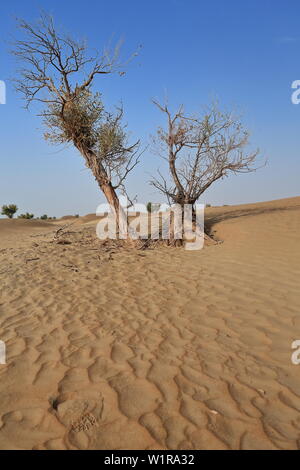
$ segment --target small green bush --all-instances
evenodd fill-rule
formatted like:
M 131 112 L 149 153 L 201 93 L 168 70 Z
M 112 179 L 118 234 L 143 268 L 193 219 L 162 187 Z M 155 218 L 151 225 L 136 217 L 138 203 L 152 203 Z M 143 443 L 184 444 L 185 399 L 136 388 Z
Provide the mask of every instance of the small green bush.
M 32 219 L 34 218 L 34 214 L 29 214 L 31 213 L 26 212 L 26 214 L 22 214 L 17 217 L 20 219 Z

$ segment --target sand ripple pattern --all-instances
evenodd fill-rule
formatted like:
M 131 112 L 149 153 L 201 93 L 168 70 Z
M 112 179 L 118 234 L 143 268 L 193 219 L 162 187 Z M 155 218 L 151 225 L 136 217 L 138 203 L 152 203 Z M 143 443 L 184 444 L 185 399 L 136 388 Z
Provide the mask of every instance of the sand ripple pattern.
M 71 245 L 52 244 L 48 226 L 18 239 L 0 250 L 1 266 L 0 337 L 7 344 L 7 364 L 0 367 L 0 449 L 300 449 L 300 367 L 291 363 L 291 341 L 300 339 L 299 250 L 300 198 L 269 203 L 209 210 L 208 218 L 215 233 L 225 243 L 207 247 L 199 252 L 189 252 L 179 249 L 159 248 L 147 251 L 127 250 L 104 252 L 98 249 L 93 237 L 94 228 L 88 224 L 77 227 Z

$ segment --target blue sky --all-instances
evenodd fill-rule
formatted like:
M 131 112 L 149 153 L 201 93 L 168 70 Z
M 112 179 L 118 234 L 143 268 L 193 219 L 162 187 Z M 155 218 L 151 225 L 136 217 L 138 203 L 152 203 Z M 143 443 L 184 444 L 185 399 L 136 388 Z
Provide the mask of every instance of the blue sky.
M 146 146 L 157 125 L 163 124 L 163 117 L 151 102 L 151 98 L 163 99 L 166 93 L 173 108 L 183 102 L 187 111 L 195 112 L 216 96 L 222 105 L 236 109 L 244 116 L 243 120 L 251 132 L 251 141 L 254 147 L 260 147 L 262 155 L 268 158 L 268 165 L 255 173 L 230 177 L 216 184 L 205 193 L 202 202 L 220 205 L 260 201 L 299 195 L 300 150 L 300 107 L 291 103 L 291 83 L 300 78 L 299 56 L 300 34 L 299 22 L 300 12 L 300 1 L 262 0 L 216 0 L 212 2 L 197 0 L 166 0 L 162 1 L 112 0 L 59 1 L 55 0 L 13 0 L 1 3 L 0 36 L 0 81 L 14 76 L 15 64 L 9 53 L 9 40 L 16 34 L 15 17 L 22 17 L 30 21 L 37 18 L 41 9 L 53 14 L 57 24 L 77 38 L 86 38 L 91 47 L 100 49 L 111 40 L 124 38 L 123 55 L 127 55 L 142 45 L 141 53 L 130 65 L 124 77 L 99 77 L 94 86 L 100 91 L 107 106 L 111 107 L 122 99 L 128 125 L 133 137 L 141 138 Z M 1 134 L 0 147 L 1 166 L 0 183 L 0 204 L 17 203 L 21 212 L 29 211 L 38 216 L 44 213 L 57 216 L 68 214 L 93 212 L 103 198 L 92 176 L 75 150 L 51 146 L 43 141 L 42 126 L 33 109 L 29 112 L 22 109 L 22 102 L 7 81 L 7 105 L 0 105 Z M 129 178 L 127 186 L 132 195 L 138 194 L 140 202 L 161 201 L 162 197 L 147 183 L 151 176 L 163 163 L 151 152 L 146 150 L 141 164 Z

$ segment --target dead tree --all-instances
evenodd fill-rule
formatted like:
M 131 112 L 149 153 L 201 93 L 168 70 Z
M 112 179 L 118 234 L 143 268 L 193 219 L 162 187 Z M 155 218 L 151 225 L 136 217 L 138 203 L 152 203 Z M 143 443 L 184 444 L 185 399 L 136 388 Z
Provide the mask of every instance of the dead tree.
M 77 41 L 58 32 L 51 17 L 43 14 L 38 23 L 33 25 L 23 20 L 19 21 L 19 27 L 23 33 L 23 39 L 15 41 L 12 53 L 17 57 L 22 66 L 15 81 L 16 90 L 23 95 L 27 108 L 34 102 L 42 104 L 40 114 L 47 129 L 44 135 L 52 144 L 72 143 L 84 158 L 86 166 L 91 170 L 99 186 L 116 215 L 120 213 L 121 217 L 117 221 L 117 229 L 126 230 L 127 225 L 125 215 L 119 203 L 116 190 L 125 191 L 124 183 L 127 175 L 139 162 L 139 141 L 128 145 L 126 127 L 122 123 L 123 109 L 119 108 L 114 115 L 105 110 L 100 94 L 91 90 L 97 76 L 115 73 L 123 74 L 123 66 L 119 60 L 119 44 L 112 52 L 108 51 L 94 57 L 89 55 L 86 43 Z
M 187 204 L 194 206 L 199 197 L 216 181 L 231 174 L 254 172 L 258 168 L 254 166 L 259 150 L 252 152 L 247 150 L 249 135 L 238 118 L 227 112 L 221 112 L 215 104 L 209 107 L 202 117 L 186 115 L 182 105 L 175 114 L 171 113 L 167 104 L 163 105 L 156 101 L 152 102 L 166 115 L 167 125 L 165 129 L 160 127 L 154 140 L 155 146 L 159 153 L 168 163 L 169 174 L 167 178 L 158 170 L 158 175 L 149 182 L 167 197 L 169 203 L 178 204 L 182 207 Z

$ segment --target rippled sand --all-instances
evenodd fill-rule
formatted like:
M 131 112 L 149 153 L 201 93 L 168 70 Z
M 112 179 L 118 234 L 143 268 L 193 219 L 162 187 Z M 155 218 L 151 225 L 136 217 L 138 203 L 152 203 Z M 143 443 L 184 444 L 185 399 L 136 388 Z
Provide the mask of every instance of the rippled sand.
M 88 217 L 77 220 L 66 239 L 70 244 L 53 244 L 53 232 L 62 222 L 0 220 L 0 339 L 7 344 L 7 365 L 0 365 L 0 449 L 300 449 L 300 367 L 291 363 L 291 341 L 300 338 L 300 296 L 299 292 L 300 258 L 300 197 L 265 203 L 207 209 L 206 220 L 216 238 L 225 242 L 191 252 L 178 248 L 159 247 L 143 251 L 101 246 L 95 238 L 95 222 Z

